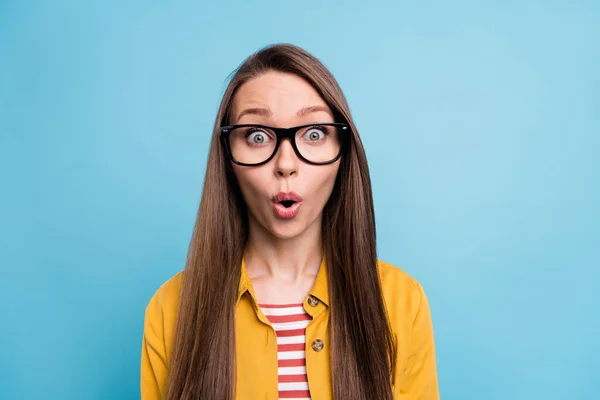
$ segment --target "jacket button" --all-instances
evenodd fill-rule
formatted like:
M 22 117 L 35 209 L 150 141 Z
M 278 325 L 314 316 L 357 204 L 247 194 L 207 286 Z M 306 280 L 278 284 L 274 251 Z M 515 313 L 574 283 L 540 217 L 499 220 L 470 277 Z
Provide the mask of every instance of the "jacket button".
M 310 295 L 308 299 L 308 302 L 310 306 L 314 307 L 318 305 L 319 304 L 319 300 L 315 297 L 316 296 Z
M 322 350 L 324 346 L 324 344 L 322 340 L 321 339 L 317 339 L 313 341 L 312 346 L 313 350 L 318 352 Z

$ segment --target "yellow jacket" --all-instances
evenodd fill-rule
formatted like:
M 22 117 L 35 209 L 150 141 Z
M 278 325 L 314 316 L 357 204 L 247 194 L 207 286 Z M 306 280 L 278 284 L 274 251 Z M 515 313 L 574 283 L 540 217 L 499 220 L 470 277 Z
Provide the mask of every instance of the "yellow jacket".
M 397 267 L 379 260 L 378 269 L 385 301 L 397 345 L 397 361 L 393 379 L 395 399 L 408 400 L 439 400 L 433 331 L 428 301 L 420 284 Z M 236 400 L 276 400 L 278 396 L 277 346 L 274 333 L 265 335 L 264 324 L 270 323 L 259 307 L 249 278 L 243 260 L 236 314 L 236 332 L 242 332 L 236 338 L 237 379 Z M 183 270 L 166 282 L 156 292 L 146 308 L 141 363 L 141 400 L 161 399 L 165 387 L 176 319 L 176 314 Z M 325 262 L 323 260 L 313 287 L 304 302 L 304 309 L 314 318 L 306 330 L 306 366 L 310 391 L 313 400 L 332 400 L 328 326 L 329 308 L 328 286 Z M 312 350 L 310 343 L 319 338 L 325 343 L 321 351 Z M 241 296 L 248 291 L 249 296 Z

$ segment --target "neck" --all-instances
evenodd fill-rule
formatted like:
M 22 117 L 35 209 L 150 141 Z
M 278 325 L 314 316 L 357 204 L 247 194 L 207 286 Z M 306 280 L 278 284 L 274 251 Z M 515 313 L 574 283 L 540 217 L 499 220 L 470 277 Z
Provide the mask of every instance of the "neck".
M 280 279 L 293 282 L 308 277 L 316 277 L 321 263 L 323 254 L 322 249 L 322 240 L 321 215 L 300 234 L 291 238 L 281 238 L 274 235 L 264 227 L 250 215 L 249 220 L 249 236 L 244 252 L 244 258 L 248 274 L 252 278 Z

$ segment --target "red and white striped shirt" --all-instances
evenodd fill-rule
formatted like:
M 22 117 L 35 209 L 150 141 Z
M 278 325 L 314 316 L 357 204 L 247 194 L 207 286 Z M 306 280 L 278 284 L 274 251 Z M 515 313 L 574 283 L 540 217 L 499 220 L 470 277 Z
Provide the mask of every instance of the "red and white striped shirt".
M 277 338 L 278 360 L 278 399 L 310 400 L 310 396 L 306 368 L 306 355 L 305 351 L 306 341 L 306 328 L 312 318 L 304 309 L 302 304 L 261 304 L 262 311 L 275 330 Z

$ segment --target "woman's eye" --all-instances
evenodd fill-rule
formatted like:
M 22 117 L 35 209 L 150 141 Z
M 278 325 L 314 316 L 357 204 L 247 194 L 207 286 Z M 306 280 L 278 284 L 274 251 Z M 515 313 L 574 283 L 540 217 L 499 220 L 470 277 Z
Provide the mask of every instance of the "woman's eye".
M 254 144 L 258 145 L 266 143 L 270 141 L 270 137 L 264 132 L 260 131 L 255 131 L 248 133 L 246 137 L 248 141 L 252 144 Z
M 311 128 L 304 134 L 304 138 L 309 141 L 317 141 L 322 140 L 325 135 L 325 131 L 319 128 Z

